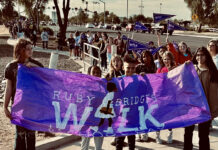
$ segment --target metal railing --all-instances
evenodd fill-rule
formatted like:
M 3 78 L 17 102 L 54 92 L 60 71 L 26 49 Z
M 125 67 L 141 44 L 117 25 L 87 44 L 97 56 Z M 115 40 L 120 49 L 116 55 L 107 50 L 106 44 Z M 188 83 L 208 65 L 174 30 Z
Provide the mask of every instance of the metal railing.
M 88 67 L 92 66 L 93 64 L 94 59 L 96 61 L 97 61 L 98 66 L 101 67 L 101 61 L 100 52 L 100 48 L 90 44 L 86 43 L 84 43 L 83 46 L 83 52 L 84 56 L 83 57 L 84 71 L 86 71 L 86 65 L 88 65 Z M 97 50 L 98 54 L 98 58 L 94 56 L 93 55 L 93 49 Z

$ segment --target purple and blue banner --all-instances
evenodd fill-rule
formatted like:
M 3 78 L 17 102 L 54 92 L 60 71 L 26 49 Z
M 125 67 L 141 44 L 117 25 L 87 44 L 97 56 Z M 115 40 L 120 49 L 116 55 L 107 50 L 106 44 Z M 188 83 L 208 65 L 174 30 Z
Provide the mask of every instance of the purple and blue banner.
M 174 23 L 170 21 L 168 21 L 168 30 L 187 30 L 187 29 Z
M 148 74 L 144 76 L 137 75 L 126 77 L 114 78 L 108 82 L 104 79 L 99 78 L 83 74 L 37 67 L 30 68 L 23 66 L 19 66 L 18 72 L 16 96 L 12 108 L 12 123 L 33 130 L 68 133 L 87 137 L 100 136 L 120 136 L 131 135 L 167 129 L 189 126 L 198 123 L 204 122 L 211 119 L 210 112 L 204 92 L 193 64 L 184 64 L 167 73 L 157 74 Z
M 140 22 L 136 22 L 134 28 L 134 30 L 138 30 L 147 31 L 149 29 L 146 27 L 142 24 Z
M 176 15 L 165 14 L 157 13 L 153 13 L 154 24 L 155 23 L 157 23 L 161 21 L 175 16 Z

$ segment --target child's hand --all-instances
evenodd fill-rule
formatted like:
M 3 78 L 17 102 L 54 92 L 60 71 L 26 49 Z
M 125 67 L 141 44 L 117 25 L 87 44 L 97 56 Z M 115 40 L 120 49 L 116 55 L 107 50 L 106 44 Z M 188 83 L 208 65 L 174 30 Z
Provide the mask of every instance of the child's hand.
M 105 77 L 107 81 L 111 81 L 112 79 L 113 78 L 109 75 Z
M 190 60 L 189 60 L 184 63 L 188 65 L 192 62 Z
M 26 65 L 24 66 L 31 67 L 39 67 L 37 65 L 30 62 L 28 62 L 24 64 Z
M 12 119 L 10 111 L 9 112 L 8 108 L 4 108 L 4 112 L 7 118 Z
M 140 74 L 142 77 L 145 76 L 145 72 L 141 72 Z

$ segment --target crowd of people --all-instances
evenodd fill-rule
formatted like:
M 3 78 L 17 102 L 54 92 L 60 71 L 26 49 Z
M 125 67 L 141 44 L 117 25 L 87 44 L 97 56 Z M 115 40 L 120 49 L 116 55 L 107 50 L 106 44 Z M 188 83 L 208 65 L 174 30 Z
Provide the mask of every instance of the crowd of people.
M 218 116 L 218 77 L 218 40 L 210 40 L 207 45 L 200 47 L 192 54 L 190 49 L 186 43 L 182 42 L 177 44 L 170 41 L 167 36 L 165 45 L 160 42 L 160 35 L 157 34 L 157 40 L 158 46 L 162 46 L 160 50 L 153 56 L 150 51 L 144 50 L 140 55 L 133 51 L 128 51 L 126 45 L 127 45 L 125 40 L 123 40 L 120 32 L 117 33 L 117 37 L 108 36 L 107 34 L 98 32 L 93 34 L 89 31 L 80 33 L 70 34 L 70 37 L 66 39 L 68 43 L 70 51 L 70 59 L 84 59 L 83 50 L 83 44 L 88 43 L 97 47 L 101 50 L 92 49 L 92 55 L 97 58 L 100 56 L 101 60 L 100 67 L 97 62 L 98 61 L 93 60 L 92 65 L 88 70 L 88 74 L 97 77 L 102 77 L 102 72 L 103 70 L 108 72 L 105 78 L 109 81 L 114 77 L 118 77 L 131 76 L 135 74 L 145 76 L 143 75 L 154 73 L 166 73 L 180 65 L 187 63 L 193 62 L 207 98 L 211 113 L 212 119 Z M 31 43 L 21 38 L 15 47 L 14 52 L 14 60 L 6 66 L 5 73 L 5 77 L 7 80 L 5 95 L 4 111 L 6 116 L 11 119 L 11 114 L 8 108 L 9 101 L 14 99 L 16 88 L 16 75 L 13 70 L 17 70 L 17 64 L 21 63 L 28 66 L 35 66 L 44 67 L 40 63 L 31 58 L 32 53 L 31 48 Z M 22 127 L 16 126 L 16 135 L 15 148 L 16 150 L 27 149 L 34 149 L 35 143 L 35 133 Z M 117 150 L 122 150 L 125 145 L 128 145 L 130 150 L 135 149 L 135 141 L 144 142 L 148 141 L 148 133 L 143 134 L 127 136 L 128 140 L 128 143 L 124 143 L 125 137 L 115 137 L 111 144 L 115 146 Z M 211 124 L 211 120 L 198 124 L 199 140 L 199 150 L 210 150 L 209 131 Z M 193 147 L 192 140 L 194 125 L 185 128 L 184 141 L 184 150 L 191 150 Z M 94 137 L 95 145 L 96 149 L 100 150 L 104 141 L 104 137 Z M 81 150 L 88 150 L 90 138 L 86 137 L 82 137 Z M 169 129 L 169 133 L 167 139 L 167 143 L 173 143 L 173 129 Z M 160 135 L 161 131 L 156 131 L 156 143 L 162 143 Z M 116 45 L 117 49 L 115 56 L 112 54 L 112 45 Z M 150 40 L 149 45 L 154 47 L 154 42 Z M 46 48 L 46 41 L 45 46 Z
M 37 28 L 36 24 L 32 22 L 32 21 L 28 19 L 21 18 L 18 20 L 14 20 L 7 23 L 6 26 L 8 27 L 9 31 L 10 34 L 13 39 L 14 39 L 23 38 L 21 37 L 27 38 L 31 40 L 34 46 L 36 45 L 37 37 Z M 31 26 L 33 27 L 30 27 Z

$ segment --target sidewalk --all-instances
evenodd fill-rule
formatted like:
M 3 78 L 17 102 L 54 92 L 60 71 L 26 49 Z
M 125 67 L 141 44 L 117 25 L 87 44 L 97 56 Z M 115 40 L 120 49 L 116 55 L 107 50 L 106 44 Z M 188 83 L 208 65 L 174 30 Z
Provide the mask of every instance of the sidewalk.
M 167 140 L 168 130 L 161 131 L 161 138 L 163 141 L 163 143 L 161 144 L 157 144 L 155 141 L 155 132 L 149 133 L 149 140 L 150 141 L 141 143 L 142 142 L 136 142 L 136 150 L 179 150 L 183 149 L 184 133 L 184 128 L 180 128 L 176 129 L 173 129 L 173 143 L 171 144 L 167 144 L 166 141 Z M 210 133 L 210 142 L 211 150 L 218 150 L 218 129 L 213 129 Z M 81 150 L 80 146 L 81 142 L 82 141 L 76 141 L 78 142 L 73 142 L 69 144 L 63 146 L 56 149 L 54 150 Z M 113 139 L 113 137 L 105 137 L 104 140 L 102 148 L 105 150 L 115 150 L 115 147 L 111 145 L 110 144 Z M 193 146 L 194 144 L 193 150 L 195 150 L 199 149 L 198 144 L 198 131 L 197 126 L 194 131 L 193 140 Z M 89 149 L 94 150 L 95 147 L 93 137 L 90 142 L 90 146 Z M 128 147 L 125 147 L 124 150 L 128 150 Z M 126 141 L 127 143 L 127 139 L 125 139 Z

